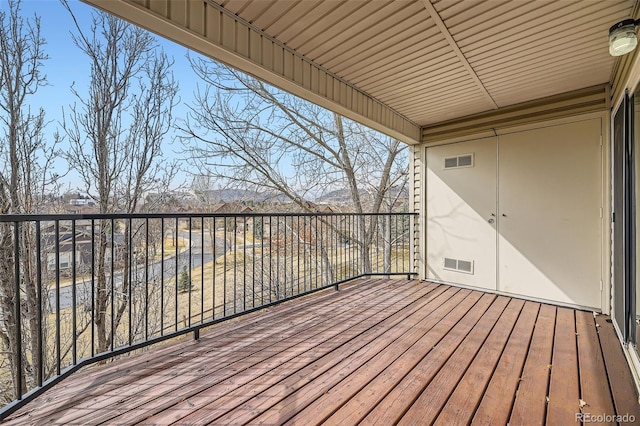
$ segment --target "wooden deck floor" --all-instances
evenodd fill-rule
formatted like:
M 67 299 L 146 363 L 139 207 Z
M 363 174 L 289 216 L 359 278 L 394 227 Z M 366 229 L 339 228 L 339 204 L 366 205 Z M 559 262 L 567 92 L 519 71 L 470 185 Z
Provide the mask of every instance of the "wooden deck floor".
M 640 421 L 640 408 L 630 374 L 612 327 L 606 316 L 442 285 L 402 280 L 365 280 L 336 291 L 313 295 L 224 323 L 202 333 L 200 342 L 186 338 L 107 365 L 90 367 L 65 380 L 10 417 L 7 424 L 136 424 L 318 424 L 443 424 L 536 424 L 565 425 L 576 424 L 576 413 L 632 415 Z

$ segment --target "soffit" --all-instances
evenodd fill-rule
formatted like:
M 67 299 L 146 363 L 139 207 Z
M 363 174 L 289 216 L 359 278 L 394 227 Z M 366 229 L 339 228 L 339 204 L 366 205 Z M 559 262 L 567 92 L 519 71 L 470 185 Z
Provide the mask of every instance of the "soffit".
M 612 23 L 632 15 L 634 0 L 582 1 L 430 0 L 316 1 L 214 0 L 217 4 L 327 70 L 395 110 L 420 126 L 424 126 L 608 82 L 616 60 L 608 55 L 607 32 Z
M 520 1 L 498 0 L 113 0 L 83 0 L 211 57 L 220 60 L 284 89 L 410 143 L 421 141 L 428 129 L 472 116 L 609 83 L 615 73 L 616 59 L 608 55 L 608 30 L 611 25 L 632 15 L 637 0 L 538 0 Z

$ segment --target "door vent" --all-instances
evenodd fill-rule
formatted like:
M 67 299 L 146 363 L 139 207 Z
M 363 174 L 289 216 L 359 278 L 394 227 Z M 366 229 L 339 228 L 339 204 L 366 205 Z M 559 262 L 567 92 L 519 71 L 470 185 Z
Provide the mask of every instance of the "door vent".
M 444 159 L 444 168 L 447 169 L 469 167 L 473 167 L 474 163 L 474 154 L 465 154 L 460 156 L 452 157 L 448 157 Z
M 463 260 L 450 258 L 444 258 L 444 269 L 460 272 L 471 274 L 475 273 L 474 272 L 474 262 L 472 261 Z
M 457 261 L 456 259 L 446 258 L 444 260 L 444 268 L 447 269 L 451 269 L 456 270 L 457 268 Z

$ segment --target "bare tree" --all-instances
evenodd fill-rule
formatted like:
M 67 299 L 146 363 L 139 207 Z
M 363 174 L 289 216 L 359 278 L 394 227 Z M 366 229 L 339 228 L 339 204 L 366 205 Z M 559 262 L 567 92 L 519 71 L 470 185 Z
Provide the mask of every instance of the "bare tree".
M 66 157 L 69 163 L 80 175 L 86 191 L 97 203 L 101 213 L 135 212 L 145 191 L 165 189 L 175 173 L 175 166 L 162 158 L 162 144 L 172 125 L 172 111 L 175 104 L 178 87 L 171 70 L 172 62 L 161 49 L 152 35 L 144 30 L 106 13 L 94 13 L 88 33 L 80 26 L 66 1 L 65 4 L 76 24 L 76 33 L 72 35 L 73 42 L 90 61 L 90 81 L 87 95 L 72 86 L 72 91 L 78 100 L 65 114 L 63 126 L 70 143 L 70 149 Z M 109 254 L 109 224 L 103 221 L 100 225 L 96 258 L 97 293 L 95 321 L 97 330 L 97 349 L 101 352 L 114 345 L 107 329 L 107 308 L 110 299 L 106 263 Z M 135 294 L 129 281 L 133 248 L 129 245 L 137 239 L 134 230 L 126 220 L 122 225 L 124 244 L 122 251 L 122 282 L 118 292 L 123 295 L 110 321 L 116 329 L 128 305 L 127 295 Z
M 399 141 L 380 134 L 306 101 L 268 86 L 262 82 L 226 66 L 199 57 L 190 59 L 192 67 L 204 84 L 197 92 L 188 118 L 180 127 L 184 134 L 182 139 L 193 163 L 218 181 L 232 186 L 285 195 L 303 210 L 314 212 L 316 207 L 306 200 L 336 190 L 348 190 L 351 211 L 357 213 L 376 213 L 390 210 L 394 203 L 393 198 L 402 193 L 407 181 L 407 147 Z M 361 220 L 357 240 L 364 253 L 363 272 L 372 271 L 369 251 L 373 230 L 378 226 L 376 217 L 369 221 Z
M 40 19 L 37 15 L 25 20 L 21 15 L 21 0 L 9 0 L 7 10 L 0 10 L 0 121 L 2 128 L 0 147 L 0 214 L 35 213 L 47 187 L 56 176 L 48 176 L 48 170 L 55 153 L 55 142 L 48 143 L 42 133 L 46 125 L 44 110 L 32 111 L 31 102 L 40 87 L 46 84 L 46 76 L 40 71 L 47 56 L 44 51 L 45 40 L 40 36 Z M 40 325 L 36 314 L 37 298 L 36 265 L 39 261 L 35 248 L 35 237 L 33 228 L 24 223 L 16 230 L 13 225 L 3 224 L 0 229 L 0 337 L 4 350 L 9 352 L 13 383 L 13 398 L 23 393 L 30 386 L 42 379 L 39 369 L 30 366 L 40 364 L 42 351 L 37 338 Z M 20 276 L 20 294 L 16 293 L 15 276 L 17 266 Z M 22 307 L 22 318 L 15 318 L 14 308 L 18 302 Z M 21 336 L 16 333 L 16 327 L 22 322 L 26 323 Z M 18 339 L 22 339 L 22 353 L 18 353 Z M 13 248 L 18 246 L 19 258 L 15 258 Z M 17 362 L 19 355 L 22 362 Z

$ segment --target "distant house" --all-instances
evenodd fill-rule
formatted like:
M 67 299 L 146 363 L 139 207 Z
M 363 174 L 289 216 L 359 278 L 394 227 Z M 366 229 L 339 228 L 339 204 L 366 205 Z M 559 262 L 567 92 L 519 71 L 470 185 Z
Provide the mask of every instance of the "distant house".
M 77 206 L 94 206 L 96 205 L 95 201 L 92 200 L 88 198 L 74 198 L 76 199 L 71 199 L 69 202 L 70 205 Z
M 91 221 L 77 221 L 75 231 L 75 242 L 73 235 L 73 229 L 71 225 L 66 223 L 60 223 L 57 232 L 54 223 L 49 224 L 42 229 L 42 244 L 43 257 L 46 256 L 46 271 L 53 271 L 59 269 L 62 273 L 71 272 L 74 265 L 74 246 L 75 248 L 75 266 L 77 270 L 84 266 L 90 267 L 93 262 L 93 257 L 97 255 L 96 250 L 97 244 L 94 244 L 94 239 L 97 241 L 99 231 L 96 229 L 92 236 Z M 123 236 L 120 234 L 113 234 L 113 245 L 116 253 L 115 261 L 119 258 L 118 254 L 119 250 L 123 245 Z M 110 241 L 107 245 L 107 259 L 111 259 L 111 245 Z M 58 251 L 57 262 L 56 267 L 56 238 Z M 111 238 L 111 234 L 107 232 L 107 238 Z
M 207 213 L 222 214 L 253 214 L 254 210 L 242 202 L 234 201 L 232 202 L 223 202 L 215 204 L 208 209 Z M 253 222 L 253 217 L 236 216 L 234 219 L 228 219 L 226 222 L 226 226 L 227 230 L 243 231 L 247 231 L 251 229 Z M 216 225 L 216 227 L 223 226 L 222 223 Z
M 65 204 L 63 207 L 65 213 L 72 214 L 94 214 L 99 213 L 99 207 L 93 202 L 89 203 L 83 204 Z

